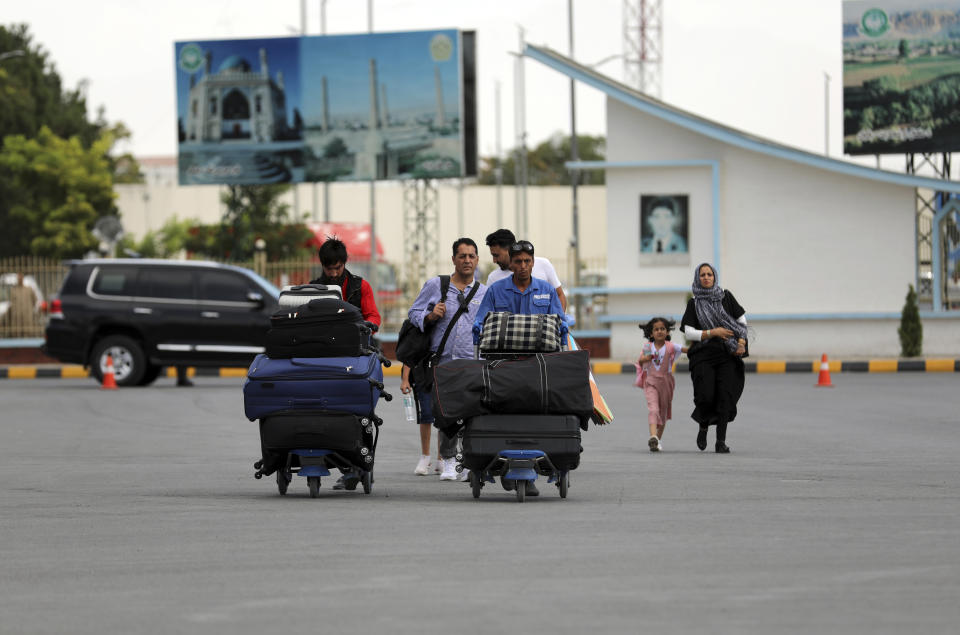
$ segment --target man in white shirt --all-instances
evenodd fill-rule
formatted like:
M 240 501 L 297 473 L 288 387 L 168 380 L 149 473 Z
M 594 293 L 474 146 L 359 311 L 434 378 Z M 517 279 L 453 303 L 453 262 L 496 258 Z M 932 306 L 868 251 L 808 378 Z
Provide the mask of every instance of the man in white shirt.
M 516 242 L 516 238 L 512 231 L 505 229 L 499 229 L 486 237 L 486 244 L 489 248 L 494 262 L 499 268 L 491 272 L 487 278 L 486 285 L 488 287 L 497 281 L 512 276 L 513 272 L 510 268 L 510 246 Z M 546 257 L 535 256 L 532 277 L 545 280 L 555 289 L 564 311 L 567 311 L 567 300 L 563 291 L 561 283 L 552 264 Z

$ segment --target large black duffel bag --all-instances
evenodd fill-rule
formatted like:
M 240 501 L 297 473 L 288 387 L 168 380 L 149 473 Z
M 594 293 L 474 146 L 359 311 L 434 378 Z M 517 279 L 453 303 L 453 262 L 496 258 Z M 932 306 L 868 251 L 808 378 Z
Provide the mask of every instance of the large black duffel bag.
M 581 449 L 580 419 L 571 415 L 486 415 L 468 419 L 462 439 L 464 466 L 469 469 L 480 470 L 486 469 L 501 450 L 536 449 L 546 453 L 551 463 L 559 470 L 574 470 L 579 464 Z
M 298 307 L 282 307 L 270 317 L 271 327 L 266 336 L 266 355 L 275 359 L 298 357 L 353 357 L 368 354 L 373 350 L 372 331 L 364 321 L 360 310 L 352 304 L 336 299 L 316 299 Z
M 579 416 L 584 424 L 593 411 L 593 400 L 589 382 L 589 352 L 581 350 L 535 355 L 517 360 L 453 360 L 434 368 L 433 411 L 440 428 L 448 428 L 451 421 L 487 414 L 558 414 Z

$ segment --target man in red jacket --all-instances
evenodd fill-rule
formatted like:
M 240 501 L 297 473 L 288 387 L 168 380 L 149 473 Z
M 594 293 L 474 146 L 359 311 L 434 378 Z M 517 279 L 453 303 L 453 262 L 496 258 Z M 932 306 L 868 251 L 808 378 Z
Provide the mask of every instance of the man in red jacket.
M 341 289 L 343 299 L 361 310 L 363 319 L 379 327 L 381 323 L 381 317 L 376 306 L 374 293 L 370 284 L 361 277 L 351 273 L 344 267 L 349 257 L 344 242 L 334 236 L 327 239 L 320 247 L 318 253 L 323 270 L 323 276 L 310 282 L 314 284 L 339 285 Z M 354 489 L 359 481 L 357 477 L 349 478 L 346 474 L 339 478 L 332 488 L 336 490 Z
M 310 282 L 315 284 L 336 285 L 341 287 L 343 299 L 359 308 L 365 320 L 374 324 L 379 328 L 381 324 L 381 317 L 376 305 L 374 293 L 370 284 L 360 276 L 351 273 L 345 267 L 348 257 L 347 249 L 344 243 L 334 236 L 327 239 L 320 247 L 318 253 L 323 270 L 323 276 Z

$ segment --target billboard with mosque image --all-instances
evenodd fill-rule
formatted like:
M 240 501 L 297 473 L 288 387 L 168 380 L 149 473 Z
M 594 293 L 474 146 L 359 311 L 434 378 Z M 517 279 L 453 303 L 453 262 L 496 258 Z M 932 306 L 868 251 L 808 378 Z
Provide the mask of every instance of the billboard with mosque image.
M 446 178 L 476 175 L 477 164 L 474 32 L 443 30 L 347 35 L 176 42 L 175 47 L 180 184 L 252 184 L 420 178 Z

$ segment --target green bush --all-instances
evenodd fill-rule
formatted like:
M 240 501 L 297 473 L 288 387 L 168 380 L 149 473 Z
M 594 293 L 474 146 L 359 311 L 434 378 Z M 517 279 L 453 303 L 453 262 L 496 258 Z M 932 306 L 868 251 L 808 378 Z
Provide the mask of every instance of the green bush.
M 901 345 L 901 355 L 905 357 L 916 357 L 922 354 L 923 327 L 920 319 L 917 301 L 917 296 L 913 286 L 909 284 L 909 289 L 903 309 L 898 333 Z

